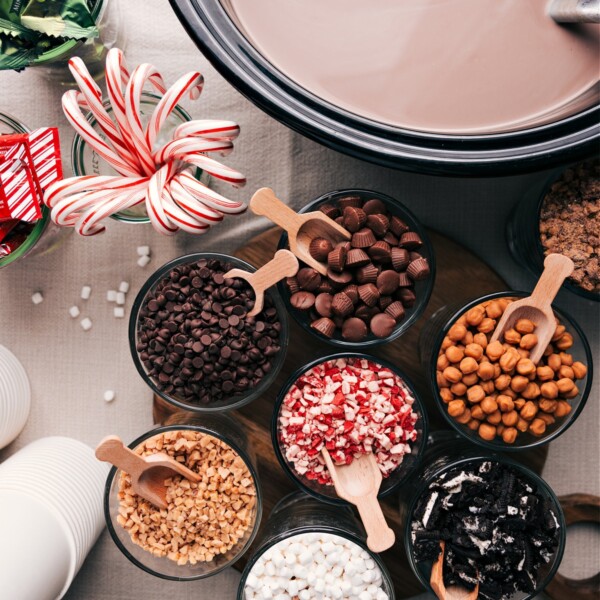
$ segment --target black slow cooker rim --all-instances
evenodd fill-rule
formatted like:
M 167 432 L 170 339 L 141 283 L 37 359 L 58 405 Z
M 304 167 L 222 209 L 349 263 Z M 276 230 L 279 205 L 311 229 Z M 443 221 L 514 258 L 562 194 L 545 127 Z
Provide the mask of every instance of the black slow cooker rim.
M 528 130 L 488 135 L 466 136 L 452 136 L 401 130 L 360 117 L 330 104 L 298 86 L 275 68 L 250 44 L 230 18 L 219 0 L 170 0 L 171 5 L 191 38 L 218 71 L 235 87 L 259 108 L 294 130 L 322 144 L 355 157 L 388 167 L 430 174 L 466 176 L 508 175 L 551 168 L 556 165 L 577 161 L 598 151 L 600 135 L 600 106 L 595 106 L 561 121 Z

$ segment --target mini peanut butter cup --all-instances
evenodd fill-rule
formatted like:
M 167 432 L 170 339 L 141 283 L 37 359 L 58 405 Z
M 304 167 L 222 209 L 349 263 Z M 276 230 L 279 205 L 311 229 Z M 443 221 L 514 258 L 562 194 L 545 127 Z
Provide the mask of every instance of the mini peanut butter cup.
M 350 342 L 359 342 L 365 339 L 368 333 L 368 328 L 364 321 L 356 317 L 352 317 L 347 319 L 346 319 L 342 325 L 342 338 Z
M 420 258 L 423 258 L 421 254 L 420 253 L 413 250 L 414 251 L 409 251 L 409 257 L 411 262 L 416 260 Z
M 367 220 L 367 216 L 361 208 L 350 206 L 343 209 L 343 225 L 349 232 L 354 233 L 356 232 L 364 226 Z
M 391 253 L 391 259 L 392 265 L 395 270 L 399 272 L 405 270 L 408 265 L 410 261 L 409 254 L 407 250 L 403 248 L 392 248 Z
M 399 239 L 390 231 L 388 231 L 382 239 L 386 242 L 391 246 L 394 247 L 398 245 Z
M 299 270 L 296 276 L 300 288 L 306 291 L 314 291 L 320 286 L 321 282 L 321 276 L 314 268 L 306 267 Z
M 331 204 L 322 204 L 318 209 L 328 217 L 335 220 L 336 218 L 340 216 L 340 210 L 335 206 Z
M 419 281 L 427 278 L 430 274 L 430 268 L 428 263 L 425 258 L 422 257 L 418 259 L 413 261 L 408 265 L 407 269 L 407 273 L 411 279 L 415 281 Z
M 355 312 L 355 317 L 359 318 L 363 320 L 368 323 L 373 316 L 381 312 L 378 307 L 370 307 L 365 304 L 360 304 L 357 308 Z
M 329 293 L 322 293 L 317 295 L 314 303 L 316 312 L 322 317 L 331 317 L 332 313 L 332 304 L 333 296 Z
M 367 215 L 375 214 L 380 213 L 386 213 L 387 211 L 386 207 L 383 201 L 379 199 L 373 198 L 375 199 L 370 199 L 365 202 L 362 208 Z
M 392 216 L 390 223 L 390 229 L 393 234 L 399 238 L 406 232 L 410 231 L 410 227 L 401 219 L 397 216 Z
M 335 290 L 329 279 L 326 279 L 322 280 L 321 285 L 315 290 L 319 293 L 331 293 Z
M 334 219 L 334 220 L 338 225 L 343 226 L 343 217 L 341 216 L 339 216 Z
M 329 252 L 327 259 L 328 267 L 333 271 L 338 272 L 342 272 L 346 263 L 347 253 L 345 246 L 340 245 L 335 248 Z
M 373 232 L 377 237 L 382 237 L 388 232 L 390 220 L 383 214 L 372 214 L 368 216 L 366 221 L 367 225 Z
M 418 248 L 422 246 L 422 241 L 418 233 L 410 231 L 402 234 L 399 242 L 399 246 L 410 250 Z
M 306 291 L 299 291 L 291 295 L 290 300 L 290 304 L 295 308 L 301 310 L 309 310 L 315 303 L 315 295 L 310 292 Z
M 367 252 L 371 259 L 375 262 L 385 264 L 391 262 L 391 247 L 386 241 L 381 240 L 378 241 L 369 248 Z
M 353 248 L 368 248 L 376 242 L 376 238 L 371 230 L 367 228 L 363 228 L 358 231 L 352 235 L 351 243 Z
M 383 295 L 381 295 L 378 304 L 380 310 L 385 311 L 385 310 L 389 305 L 393 303 L 393 299 L 391 296 Z
M 375 283 L 379 272 L 378 268 L 372 264 L 369 264 L 364 266 L 357 269 L 356 274 L 356 279 L 360 284 L 371 283 Z
M 358 286 L 354 284 L 345 287 L 342 291 L 352 300 L 353 304 L 355 304 L 358 302 L 359 298 L 358 290 Z
M 353 248 L 348 252 L 346 262 L 346 267 L 351 268 L 355 268 L 363 266 L 371 262 L 368 254 L 364 250 L 357 248 Z
M 386 338 L 392 333 L 396 325 L 395 319 L 386 313 L 381 313 L 373 316 L 370 322 L 370 327 L 372 334 L 379 338 Z
M 311 323 L 310 327 L 314 329 L 323 335 L 329 338 L 334 334 L 336 328 L 336 324 L 329 318 L 323 317 L 316 320 Z
M 414 305 L 416 300 L 416 296 L 413 290 L 409 288 L 399 288 L 393 296 L 400 300 L 405 308 L 410 308 Z
M 384 312 L 389 315 L 397 322 L 401 321 L 405 315 L 405 310 L 403 304 L 399 301 L 394 301 L 385 308 Z
M 399 286 L 399 274 L 392 270 L 387 270 L 381 272 L 378 276 L 376 282 L 377 288 L 381 295 L 391 295 Z
M 327 277 L 332 284 L 334 288 L 338 289 L 343 286 L 350 284 L 353 278 L 352 273 L 348 271 L 337 272 L 329 269 L 327 271 Z
M 368 306 L 371 307 L 375 306 L 378 300 L 379 300 L 380 294 L 376 286 L 371 283 L 367 283 L 369 284 L 362 285 L 358 287 L 358 291 L 360 299 Z
M 331 307 L 332 313 L 336 316 L 345 317 L 351 314 L 354 308 L 354 305 L 351 299 L 343 292 L 339 292 L 333 296 Z
M 342 212 L 346 207 L 362 207 L 362 199 L 358 196 L 353 196 L 349 195 L 351 196 L 346 196 L 337 200 L 337 205 Z
M 330 241 L 322 237 L 318 237 L 313 239 L 310 243 L 309 248 L 309 252 L 312 257 L 316 260 L 320 262 L 327 262 L 328 254 L 333 250 L 333 246 Z
M 398 274 L 398 280 L 399 286 L 397 287 L 412 287 L 414 284 L 413 280 L 410 278 L 406 272 L 402 272 Z
M 292 294 L 298 291 L 299 291 L 300 287 L 299 285 L 296 277 L 288 277 L 285 281 L 287 287 L 290 293 Z

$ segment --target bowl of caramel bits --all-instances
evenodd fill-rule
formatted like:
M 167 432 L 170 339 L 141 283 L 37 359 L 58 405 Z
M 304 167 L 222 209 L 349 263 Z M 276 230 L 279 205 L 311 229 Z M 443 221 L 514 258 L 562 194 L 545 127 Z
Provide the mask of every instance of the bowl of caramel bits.
M 519 450 L 545 444 L 559 436 L 573 423 L 584 407 L 592 385 L 592 364 L 590 347 L 582 330 L 571 318 L 555 309 L 556 331 L 537 366 L 529 357 L 531 349 L 537 344 L 536 323 L 528 319 L 520 319 L 498 341 L 490 341 L 499 320 L 509 304 L 527 294 L 519 292 L 501 292 L 474 300 L 453 314 L 439 333 L 434 346 L 430 371 L 430 382 L 440 410 L 452 427 L 472 441 L 489 448 L 504 450 Z

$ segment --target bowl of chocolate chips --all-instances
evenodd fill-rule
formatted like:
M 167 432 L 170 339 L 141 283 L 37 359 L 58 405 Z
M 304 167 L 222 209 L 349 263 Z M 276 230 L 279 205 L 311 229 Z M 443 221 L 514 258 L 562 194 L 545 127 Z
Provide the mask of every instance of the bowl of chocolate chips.
M 289 336 L 286 310 L 279 296 L 271 291 L 266 293 L 263 310 L 255 316 L 247 316 L 254 305 L 254 293 L 249 283 L 240 278 L 227 279 L 223 276 L 234 267 L 254 272 L 255 267 L 235 257 L 213 253 L 196 253 L 180 257 L 162 266 L 146 282 L 135 299 L 129 323 L 130 350 L 138 372 L 157 396 L 181 409 L 199 412 L 223 411 L 240 407 L 259 397 L 274 381 L 284 362 Z
M 347 189 L 324 194 L 304 207 L 300 213 L 319 210 L 345 228 L 350 234 L 350 240 L 334 244 L 329 240 L 317 237 L 311 240 L 309 248 L 312 257 L 327 266 L 326 276 L 302 262 L 296 276 L 285 279 L 278 284 L 280 293 L 291 315 L 304 329 L 331 345 L 347 348 L 373 346 L 396 339 L 415 323 L 426 307 L 432 292 L 435 274 L 434 250 L 425 230 L 412 213 L 398 201 L 381 193 L 360 189 Z M 279 243 L 280 249 L 288 246 L 287 234 L 283 234 Z

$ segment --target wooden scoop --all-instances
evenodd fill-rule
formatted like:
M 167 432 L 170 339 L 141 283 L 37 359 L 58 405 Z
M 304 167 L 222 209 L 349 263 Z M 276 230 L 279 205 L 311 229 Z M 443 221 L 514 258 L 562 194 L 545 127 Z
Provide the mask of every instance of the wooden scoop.
M 498 323 L 490 341 L 502 340 L 505 331 L 513 327 L 518 319 L 530 319 L 536 326 L 535 333 L 538 339 L 537 345 L 532 348 L 529 357 L 534 364 L 538 363 L 551 340 L 556 328 L 556 322 L 551 305 L 563 282 L 573 271 L 574 265 L 570 258 L 560 254 L 549 254 L 544 261 L 544 270 L 535 288 L 530 296 L 514 302 L 507 307 Z
M 192 482 L 200 482 L 200 476 L 163 452 L 144 457 L 138 455 L 124 445 L 120 438 L 116 436 L 108 436 L 102 440 L 96 449 L 95 454 L 99 460 L 109 462 L 130 475 L 132 487 L 135 493 L 160 508 L 166 509 L 168 505 L 166 499 L 167 488 L 165 484 L 165 480 L 178 474 Z
M 255 303 L 253 308 L 248 314 L 248 316 L 254 316 L 260 313 L 264 304 L 264 291 L 285 277 L 291 277 L 295 275 L 300 267 L 297 259 L 292 252 L 285 250 L 280 250 L 275 253 L 274 258 L 259 269 L 253 273 L 236 268 L 229 271 L 223 276 L 226 278 L 241 278 L 247 281 L 253 289 L 255 294 Z
M 378 553 L 393 547 L 395 540 L 394 531 L 388 526 L 377 497 L 382 481 L 382 475 L 373 454 L 366 454 L 354 459 L 351 465 L 335 466 L 327 449 L 323 448 L 322 453 L 336 490 L 339 497 L 353 504 L 357 507 L 363 524 L 367 533 L 367 545 L 371 551 Z
M 250 208 L 254 214 L 268 218 L 287 232 L 291 251 L 300 259 L 323 275 L 327 273 L 327 265 L 316 260 L 309 254 L 309 245 L 313 239 L 321 237 L 330 241 L 334 246 L 341 241 L 350 240 L 351 234 L 333 220 L 320 211 L 316 211 L 303 214 L 298 214 L 276 197 L 273 191 L 269 188 L 261 188 L 253 196 L 249 204 Z
M 434 592 L 440 600 L 474 600 L 478 597 L 479 583 L 477 583 L 475 588 L 470 591 L 465 588 L 458 586 L 451 586 L 446 588 L 443 581 L 443 569 L 445 550 L 445 542 L 440 540 L 440 545 L 441 551 L 437 560 L 433 565 L 430 580 L 430 584 Z

